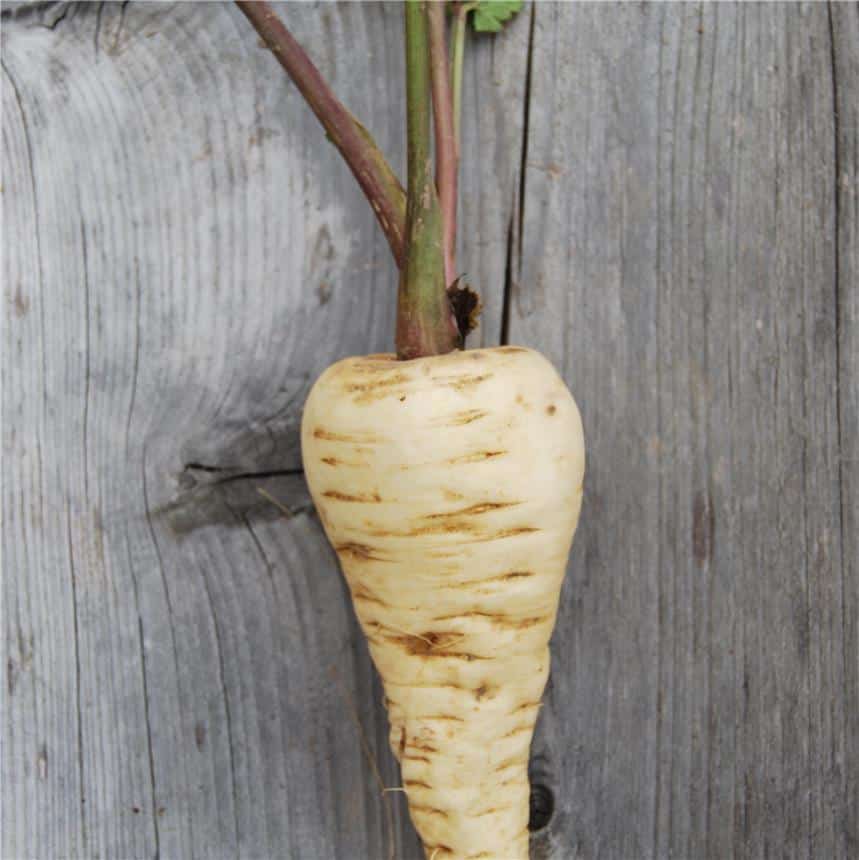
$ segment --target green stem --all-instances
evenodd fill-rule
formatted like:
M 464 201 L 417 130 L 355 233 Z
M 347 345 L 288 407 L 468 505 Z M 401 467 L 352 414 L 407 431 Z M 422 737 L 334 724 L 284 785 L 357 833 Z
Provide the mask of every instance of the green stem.
M 441 212 L 434 183 L 430 150 L 430 64 L 426 1 L 422 0 L 406 0 L 405 12 L 408 178 L 407 193 L 405 264 L 401 271 L 398 295 L 396 345 L 398 358 L 405 359 L 447 353 L 458 346 L 459 337 L 447 297 L 444 268 Z
M 436 184 L 441 212 L 442 222 L 444 264 L 446 285 L 450 287 L 456 278 L 457 161 L 453 119 L 450 74 L 447 53 L 445 11 L 444 3 L 437 2 L 429 4 L 427 12 L 428 24 L 432 98 L 435 134 Z
M 456 157 L 458 163 L 460 156 L 460 133 L 461 99 L 465 39 L 467 28 L 467 15 L 476 8 L 477 2 L 460 2 L 455 4 L 454 11 L 454 21 L 452 29 L 451 42 L 452 46 L 451 75 L 452 98 L 453 104 L 453 121 Z
M 405 257 L 405 195 L 399 182 L 370 134 L 340 102 L 306 53 L 280 20 L 268 2 L 240 2 L 236 3 L 293 81 L 325 129 L 329 137 L 346 161 L 367 198 L 388 241 L 397 264 L 402 268 Z

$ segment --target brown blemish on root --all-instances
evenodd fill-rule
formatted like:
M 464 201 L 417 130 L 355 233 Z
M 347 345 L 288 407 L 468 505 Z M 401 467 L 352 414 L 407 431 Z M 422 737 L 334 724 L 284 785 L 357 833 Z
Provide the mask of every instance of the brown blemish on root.
M 486 451 L 479 451 L 453 458 L 448 460 L 447 463 L 452 465 L 457 464 L 463 464 L 480 462 L 507 454 L 507 450 L 488 450 Z
M 517 714 L 525 710 L 530 710 L 535 708 L 539 709 L 540 705 L 539 700 L 534 702 L 528 702 L 524 703 L 516 708 L 511 712 L 511 716 Z
M 402 752 L 401 757 L 401 761 L 420 761 L 430 765 L 431 761 L 427 756 L 408 755 Z
M 478 385 L 487 380 L 492 378 L 493 374 L 485 374 L 466 376 L 448 378 L 438 377 L 434 380 L 440 386 L 452 388 L 457 391 L 461 392 Z
M 363 444 L 370 444 L 382 441 L 378 437 L 365 435 L 365 436 L 337 433 L 328 430 L 322 427 L 316 427 L 313 432 L 314 438 L 326 441 Z
M 550 404 L 546 409 L 546 413 L 551 416 L 555 414 L 557 410 L 556 406 L 554 404 Z
M 432 786 L 425 782 L 417 780 L 404 780 L 403 783 L 404 787 L 409 788 L 421 788 L 429 790 L 432 790 Z
M 478 580 L 471 580 L 447 582 L 441 584 L 443 588 L 455 590 L 471 590 L 477 593 L 488 592 L 493 590 L 485 587 L 501 583 L 509 582 L 519 579 L 528 578 L 536 575 L 536 573 L 527 571 L 515 571 L 501 575 Z
M 338 556 L 345 556 L 354 560 L 363 561 L 387 561 L 385 559 L 375 555 L 375 548 L 371 546 L 359 543 L 349 542 L 334 547 Z
M 394 531 L 383 529 L 376 529 L 369 532 L 375 537 L 404 537 L 408 538 L 439 534 L 466 533 L 473 533 L 476 529 L 475 525 L 467 520 L 454 519 L 444 520 L 439 522 L 416 527 L 406 531 Z
M 354 399 L 355 403 L 362 404 L 372 403 L 383 399 L 387 397 L 399 397 L 400 402 L 406 399 L 406 395 L 402 393 L 402 389 L 390 388 L 375 388 L 375 389 L 362 392 L 358 391 L 351 391 L 355 395 Z M 358 388 L 358 385 L 351 388 Z
M 514 502 L 488 502 L 475 504 L 455 511 L 426 515 L 425 519 L 440 519 L 459 516 L 474 516 L 497 510 L 515 506 L 522 503 L 514 500 Z
M 469 661 L 491 659 L 464 652 L 456 652 L 448 649 L 464 638 L 463 634 L 455 633 L 439 633 L 429 632 L 422 634 L 410 634 L 394 636 L 385 635 L 385 639 L 390 643 L 400 646 L 411 656 L 422 657 L 426 659 L 440 658 Z
M 490 534 L 485 534 L 477 536 L 471 539 L 476 543 L 486 543 L 490 541 L 511 537 L 517 537 L 520 535 L 532 534 L 541 530 L 534 526 L 513 526 L 512 528 L 506 529 Z M 472 527 L 471 531 L 475 530 Z
M 434 753 L 438 752 L 438 748 L 430 744 L 422 743 L 418 743 L 414 740 L 407 744 L 407 749 L 413 749 L 418 750 L 424 752 Z
M 433 647 L 433 640 L 424 635 L 413 633 L 407 630 L 402 629 L 389 624 L 383 624 L 377 621 L 375 621 L 370 624 L 380 631 L 388 630 L 401 635 L 393 637 L 386 634 L 386 638 L 390 641 L 396 642 L 404 637 L 410 640 L 413 639 L 424 643 L 427 648 Z M 431 636 L 434 634 L 428 634 Z
M 358 462 L 349 461 L 333 457 L 322 457 L 320 462 L 332 467 L 344 466 L 352 468 L 368 468 L 369 464 L 365 462 L 358 461 Z
M 472 409 L 454 413 L 453 415 L 445 417 L 437 422 L 442 426 L 463 426 L 479 420 L 490 414 L 487 410 L 477 409 Z
M 503 346 L 495 349 L 495 352 L 506 353 L 525 353 L 530 351 L 525 348 L 514 346 Z
M 469 611 L 462 613 L 444 616 L 436 618 L 437 621 L 447 621 L 463 619 L 484 619 L 501 629 L 526 629 L 539 624 L 546 620 L 546 616 L 534 616 L 523 618 L 517 618 L 502 614 L 477 611 Z
M 491 689 L 487 684 L 482 684 L 473 691 L 474 697 L 477 701 L 480 701 L 487 696 Z
M 465 721 L 461 718 L 456 716 L 441 714 L 436 715 L 430 715 L 419 718 L 422 720 L 428 720 L 452 722 L 456 722 L 461 723 Z
M 466 638 L 464 633 L 435 633 L 431 631 L 427 633 L 410 633 L 406 630 L 398 630 L 394 627 L 374 621 L 372 625 L 381 631 L 383 627 L 402 635 L 396 636 L 385 635 L 386 641 L 405 647 L 411 656 L 427 654 L 434 651 L 436 657 L 442 653 L 438 648 L 449 648 Z
M 383 600 L 364 586 L 359 585 L 354 588 L 352 594 L 353 600 L 368 603 L 376 604 L 384 608 L 390 608 L 391 605 Z
M 386 389 L 407 383 L 411 381 L 411 377 L 402 373 L 395 373 L 384 378 L 367 382 L 347 384 L 344 388 L 348 393 L 360 393 L 364 394 Z
M 353 503 L 380 503 L 382 500 L 378 493 L 356 495 L 343 493 L 339 491 L 331 490 L 322 493 L 323 497 L 339 501 Z
M 456 613 L 443 616 L 437 616 L 435 620 L 442 622 L 444 621 L 465 619 L 478 618 L 482 618 L 494 621 L 504 622 L 507 616 L 499 613 L 490 613 L 474 610 L 461 613 Z
M 494 771 L 497 773 L 514 767 L 520 767 L 522 764 L 521 758 L 517 757 L 515 758 L 511 758 L 504 761 L 495 767 Z
M 474 539 L 480 542 L 484 542 L 538 532 L 541 530 L 536 527 L 521 526 L 505 529 L 484 537 Z

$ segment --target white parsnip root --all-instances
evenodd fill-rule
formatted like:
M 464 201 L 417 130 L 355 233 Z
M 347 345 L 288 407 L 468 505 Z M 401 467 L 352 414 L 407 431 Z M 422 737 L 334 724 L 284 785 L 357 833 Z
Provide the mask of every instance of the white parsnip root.
M 566 563 L 581 504 L 585 455 L 578 407 L 557 372 L 539 353 L 516 347 L 500 347 L 399 362 L 389 355 L 347 359 L 329 368 L 313 387 L 303 415 L 302 442 L 306 474 L 321 520 L 340 560 L 358 616 L 384 684 L 392 749 L 400 762 L 411 815 L 429 859 L 490 858 L 497 860 L 528 857 L 528 753 L 550 663 L 548 647 Z

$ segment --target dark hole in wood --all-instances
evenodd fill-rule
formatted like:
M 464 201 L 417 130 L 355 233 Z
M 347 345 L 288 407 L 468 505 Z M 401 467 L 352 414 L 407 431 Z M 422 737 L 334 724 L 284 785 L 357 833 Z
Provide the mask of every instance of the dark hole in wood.
M 531 785 L 529 807 L 529 820 L 528 827 L 531 832 L 539 831 L 548 825 L 554 812 L 554 798 L 551 789 L 540 783 Z

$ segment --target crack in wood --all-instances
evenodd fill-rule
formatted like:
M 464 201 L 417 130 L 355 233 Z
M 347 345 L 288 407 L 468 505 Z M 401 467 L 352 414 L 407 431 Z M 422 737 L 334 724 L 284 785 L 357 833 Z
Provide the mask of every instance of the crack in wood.
M 502 296 L 502 310 L 499 342 L 502 346 L 509 344 L 511 312 L 514 291 L 519 287 L 522 257 L 526 190 L 526 177 L 528 162 L 528 135 L 530 124 L 530 104 L 532 97 L 532 77 L 536 13 L 536 4 L 532 4 L 530 10 L 526 68 L 523 96 L 522 133 L 519 172 L 518 192 L 514 189 L 512 206 L 508 223 L 503 291 Z M 516 271 L 514 280 L 514 266 Z

